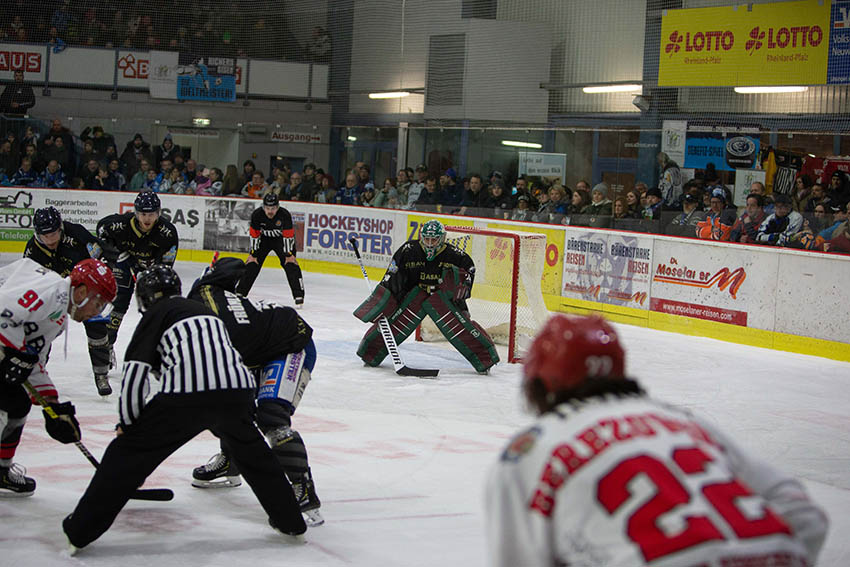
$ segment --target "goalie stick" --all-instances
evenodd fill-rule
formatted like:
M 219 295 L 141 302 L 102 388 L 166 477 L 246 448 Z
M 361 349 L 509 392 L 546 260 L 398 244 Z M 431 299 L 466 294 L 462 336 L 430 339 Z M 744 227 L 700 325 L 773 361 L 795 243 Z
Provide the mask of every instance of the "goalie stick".
M 161 501 L 169 501 L 174 498 L 174 494 L 172 490 L 168 489 L 137 489 L 130 498 L 138 500 Z M 48 401 L 26 380 L 22 383 L 28 392 L 44 409 L 50 419 L 59 419 L 59 417 L 50 406 Z M 92 465 L 97 469 L 100 466 L 98 461 L 81 441 L 73 442 Z
M 434 377 L 438 375 L 439 369 L 417 369 L 406 366 L 400 354 L 388 320 L 383 315 L 378 318 L 379 329 L 385 345 L 393 363 L 396 373 L 403 376 L 430 377 Z M 372 289 L 368 274 L 362 260 L 356 239 L 352 238 L 349 241 L 356 256 L 368 290 L 371 294 Z

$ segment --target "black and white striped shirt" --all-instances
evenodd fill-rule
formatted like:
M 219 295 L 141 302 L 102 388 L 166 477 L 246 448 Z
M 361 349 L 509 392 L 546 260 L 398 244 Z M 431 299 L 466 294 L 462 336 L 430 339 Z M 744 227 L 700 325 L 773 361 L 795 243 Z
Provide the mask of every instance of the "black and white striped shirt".
M 255 379 L 243 363 L 241 355 L 233 346 L 224 323 L 203 305 L 180 297 L 173 297 L 156 303 L 144 314 L 128 347 L 124 365 L 119 408 L 120 424 L 124 427 L 131 425 L 137 420 L 145 405 L 150 389 L 151 373 L 159 380 L 158 394 L 188 394 L 217 390 L 238 390 L 255 388 Z

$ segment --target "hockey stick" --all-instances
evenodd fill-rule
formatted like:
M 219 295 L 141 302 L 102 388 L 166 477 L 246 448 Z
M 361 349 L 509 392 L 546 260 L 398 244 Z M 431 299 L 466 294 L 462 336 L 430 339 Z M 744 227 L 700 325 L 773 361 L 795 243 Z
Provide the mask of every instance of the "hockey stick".
M 378 323 L 380 332 L 388 352 L 392 360 L 396 373 L 403 376 L 430 377 L 434 377 L 438 375 L 439 369 L 417 369 L 406 366 L 400 354 L 388 320 L 383 315 L 378 318 Z M 352 238 L 349 241 L 356 256 L 368 289 L 371 294 L 372 287 L 364 264 L 361 257 L 356 239 Z
M 172 490 L 168 489 L 137 489 L 130 498 L 138 500 L 163 501 L 169 501 L 174 498 L 174 494 Z M 48 416 L 52 419 L 60 419 L 59 415 L 50 407 L 49 403 L 27 380 L 22 383 L 28 392 L 44 409 Z M 73 442 L 92 465 L 97 469 L 99 466 L 99 462 L 81 441 Z

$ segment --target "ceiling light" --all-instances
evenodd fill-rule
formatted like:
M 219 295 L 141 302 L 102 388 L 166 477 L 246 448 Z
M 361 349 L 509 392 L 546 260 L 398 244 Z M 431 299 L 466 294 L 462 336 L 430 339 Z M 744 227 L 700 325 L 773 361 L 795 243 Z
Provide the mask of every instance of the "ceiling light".
M 518 141 L 508 140 L 502 140 L 500 144 L 507 146 L 527 148 L 538 149 L 542 149 L 542 144 L 536 143 Z
M 193 118 L 193 124 L 196 126 L 202 127 L 209 126 L 210 124 L 210 119 L 208 118 Z
M 642 85 L 636 84 L 619 84 L 615 85 L 610 85 L 588 86 L 582 88 L 583 92 L 588 93 L 610 93 L 625 92 L 638 94 L 642 93 Z
M 350 136 L 350 134 L 347 138 L 347 141 L 352 142 L 354 142 L 358 139 L 354 136 Z
M 764 86 L 762 87 L 735 87 L 734 92 L 741 94 L 762 94 L 783 93 L 804 92 L 808 90 L 808 86 Z
M 401 98 L 406 97 L 412 94 L 408 91 L 397 91 L 393 92 L 379 92 L 369 93 L 368 95 L 370 99 L 378 99 Z

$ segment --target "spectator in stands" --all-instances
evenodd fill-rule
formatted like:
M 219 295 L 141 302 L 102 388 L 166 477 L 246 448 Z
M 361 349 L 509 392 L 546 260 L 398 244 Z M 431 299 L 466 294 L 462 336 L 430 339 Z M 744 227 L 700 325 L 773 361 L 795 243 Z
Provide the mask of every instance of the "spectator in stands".
M 846 174 L 839 170 L 837 170 L 832 173 L 830 180 L 829 187 L 826 193 L 832 203 L 846 204 L 850 200 L 850 183 L 848 183 Z
M 100 165 L 99 164 L 97 173 L 92 182 L 91 189 L 101 191 L 118 190 L 114 188 L 110 188 L 109 179 L 109 175 L 107 167 Z
M 529 206 L 530 198 L 527 194 L 520 194 L 517 198 L 515 207 L 511 213 L 509 219 L 517 221 L 531 221 L 533 213 Z
M 764 199 L 762 195 L 756 194 L 750 194 L 747 198 L 745 211 L 735 223 L 730 234 L 730 241 L 746 243 L 756 243 L 759 228 L 764 221 L 767 215 L 764 209 Z
M 22 158 L 20 167 L 11 177 L 9 182 L 11 186 L 27 187 L 31 185 L 36 181 L 38 176 L 36 171 L 32 168 L 32 160 L 26 156 Z
M 584 209 L 591 203 L 591 197 L 589 192 L 583 188 L 579 188 L 577 183 L 577 189 L 572 192 L 569 203 L 565 206 L 561 201 L 554 198 L 552 190 L 559 186 L 553 186 L 549 191 L 549 198 L 553 208 L 552 213 L 565 213 L 571 217 L 579 217 Z M 561 210 L 554 210 L 555 209 L 563 209 Z M 576 225 L 576 222 L 571 223 Z
M 316 178 L 316 167 L 314 163 L 308 163 L 304 165 L 303 172 L 303 180 L 302 201 L 313 202 L 315 201 L 315 197 L 319 189 L 319 183 Z
M 642 212 L 642 218 L 646 220 L 653 220 L 657 221 L 661 219 L 661 214 L 663 203 L 663 195 L 661 189 L 657 188 L 651 188 L 646 190 L 645 195 L 646 204 Z
M 775 210 L 773 214 L 768 215 L 759 228 L 756 240 L 760 243 L 781 246 L 785 246 L 790 237 L 801 230 L 803 223 L 803 218 L 801 214 L 792 210 L 791 199 L 789 195 L 783 194 L 774 194 L 774 201 Z
M 407 168 L 398 170 L 395 187 L 396 187 L 398 193 L 399 203 L 402 205 L 406 205 L 411 180 Z
M 572 192 L 567 188 L 561 185 L 554 185 L 548 189 L 549 202 L 551 207 L 550 223 L 561 224 L 574 224 L 572 219 L 571 206 L 574 196 L 576 192 Z M 588 194 L 588 204 L 590 198 Z
M 64 172 L 61 169 L 60 164 L 55 160 L 50 160 L 47 166 L 35 182 L 35 186 L 46 188 L 68 188 Z
M 693 238 L 697 236 L 697 225 L 704 220 L 706 215 L 700 210 L 700 200 L 695 191 L 691 191 L 684 194 L 682 201 L 682 212 L 674 217 L 666 228 L 665 233 L 669 235 Z
M 199 178 L 202 180 L 206 177 L 210 184 L 201 192 L 197 192 L 202 190 L 198 186 L 194 185 L 189 189 L 196 191 L 197 194 L 216 196 L 221 196 L 223 189 L 223 172 L 218 168 L 212 168 L 208 170 L 206 168 L 196 176 L 196 182 Z
M 799 212 L 805 212 L 804 204 L 811 193 L 812 181 L 810 176 L 806 174 L 801 174 L 796 178 L 794 191 L 792 193 L 792 209 Z
M 483 189 L 483 180 L 480 174 L 475 173 L 470 175 L 469 189 L 464 192 L 464 195 L 459 213 L 462 215 L 468 214 L 480 214 L 477 210 L 487 198 L 487 194 Z
M 0 113 L 18 116 L 26 115 L 35 103 L 35 99 L 33 91 L 31 87 L 24 83 L 24 71 L 19 69 L 14 71 L 13 76 L 13 82 L 7 85 L 0 96 Z
M 297 201 L 302 200 L 303 195 L 301 194 L 303 190 L 303 179 L 301 173 L 297 172 L 293 172 L 290 176 L 289 180 L 289 184 L 285 186 L 284 192 L 280 195 L 282 199 Z
M 441 203 L 447 207 L 446 210 L 451 210 L 460 205 L 463 200 L 463 186 L 456 183 L 457 175 L 453 168 L 448 168 L 444 174 L 440 176 L 439 180 L 440 184 L 439 191 L 441 195 Z
M 416 181 L 412 181 L 408 189 L 407 202 L 408 203 L 407 207 L 412 208 L 422 193 L 425 189 L 425 181 L 428 176 L 428 168 L 423 164 L 419 164 L 415 170 Z
M 850 254 L 850 221 L 846 220 L 833 230 L 832 238 L 827 242 L 823 243 L 823 250 L 827 252 L 846 254 Z
M 360 205 L 360 192 L 358 182 L 358 178 L 354 171 L 351 171 L 346 174 L 345 182 L 336 193 L 335 197 L 337 203 L 348 205 Z
M 495 218 L 507 219 L 510 215 L 512 207 L 512 200 L 511 196 L 507 194 L 505 182 L 500 178 L 496 178 L 490 185 L 487 198 L 483 206 L 489 210 L 487 214 Z
M 374 206 L 372 202 L 375 196 L 375 189 L 373 183 L 370 181 L 366 183 L 366 184 L 360 194 L 360 202 L 362 206 L 366 206 L 370 207 Z
M 285 171 L 276 168 L 277 173 L 272 182 L 268 184 L 266 189 L 261 196 L 265 196 L 265 194 L 272 193 L 278 196 L 279 199 L 285 199 L 286 189 L 289 184 L 289 180 L 286 175 Z
M 110 179 L 109 183 L 110 187 L 114 185 L 120 191 L 125 191 L 127 188 L 126 178 L 122 173 L 120 169 L 120 164 L 118 158 L 113 158 L 108 163 L 108 172 Z
M 147 160 L 153 167 L 154 159 L 149 143 L 145 142 L 141 133 L 136 133 L 131 141 L 127 143 L 125 148 L 120 157 L 120 161 L 123 165 L 124 172 L 126 176 L 132 178 L 140 168 L 141 159 Z
M 333 177 L 329 175 L 324 175 L 322 178 L 319 191 L 316 196 L 316 202 L 321 203 L 337 203 L 337 189 Z
M 536 210 L 532 214 L 530 220 L 534 222 L 549 223 L 554 215 L 554 205 L 550 201 L 548 191 L 538 184 L 533 190 L 533 194 L 537 204 Z
M 683 191 L 683 185 L 681 172 L 677 163 L 670 158 L 665 152 L 659 152 L 657 156 L 657 160 L 660 172 L 659 179 L 659 189 L 662 194 L 662 199 L 665 207 L 669 209 L 678 209 Z
M 437 184 L 437 179 L 433 176 L 428 176 L 425 181 L 425 190 L 420 195 L 415 203 L 416 207 L 416 210 L 434 212 L 438 211 L 437 206 L 442 202 L 442 194 Z
M 63 125 L 60 119 L 53 119 L 51 123 L 51 127 L 46 134 L 44 138 L 50 138 L 63 137 L 64 147 L 71 147 L 73 143 L 73 135 L 70 129 L 69 129 Z
M 831 215 L 825 214 L 822 222 L 823 227 L 816 237 L 816 244 L 815 248 L 819 250 L 823 250 L 823 244 L 831 239 L 837 227 L 847 220 L 846 209 L 842 206 L 837 205 L 828 207 Z M 819 208 L 824 205 L 818 205 Z
M 171 133 L 169 131 L 165 136 L 161 145 L 156 147 L 154 151 L 154 159 L 155 166 L 159 169 L 161 169 L 161 162 L 167 160 L 173 164 L 175 155 L 182 153 L 179 145 L 174 145 Z
M 88 161 L 92 159 L 98 160 L 101 155 L 94 148 L 94 144 L 92 139 L 86 139 L 83 143 L 83 151 L 81 155 L 80 153 L 79 160 L 80 165 L 77 169 L 77 171 L 84 168 Z
M 85 167 L 78 175 L 82 180 L 86 188 L 94 188 L 95 179 L 98 175 L 99 166 L 99 162 L 93 159 L 87 162 Z
M 391 198 L 394 198 L 396 203 L 398 203 L 398 192 L 395 186 L 395 179 L 388 177 L 385 179 L 383 187 L 377 192 L 372 200 L 372 206 L 376 207 L 389 208 L 389 203 Z
M 40 138 L 40 134 L 38 131 L 34 130 L 32 126 L 28 125 L 25 129 L 23 137 L 21 143 L 22 148 L 25 148 L 29 144 L 33 144 L 34 147 L 37 147 Z
M 7 139 L 0 144 L 0 176 L 7 178 L 17 170 L 17 160 L 11 151 L 12 145 Z
M 262 171 L 257 170 L 252 173 L 252 180 L 241 189 L 241 195 L 256 199 L 268 188 L 264 178 Z
M 586 216 L 587 226 L 596 227 L 611 227 L 611 216 L 613 212 L 613 203 L 608 197 L 609 188 L 607 184 L 603 182 L 594 186 L 591 192 L 591 202 L 582 209 L 581 214 Z
M 224 177 L 222 181 L 222 196 L 231 195 L 239 195 L 243 185 L 241 177 L 235 164 L 227 164 Z
M 642 218 L 642 209 L 640 205 L 640 193 L 635 187 L 626 192 L 625 198 L 626 206 L 626 218 Z
M 140 192 L 147 178 L 147 174 L 151 167 L 150 161 L 146 159 L 142 159 L 140 162 L 140 169 L 133 175 L 127 188 L 127 191 L 136 193 Z
M 754 194 L 761 195 L 764 200 L 764 209 L 766 214 L 769 215 L 774 212 L 774 198 L 771 196 L 766 194 L 766 189 L 763 183 L 757 181 L 752 183 L 751 184 L 749 194 Z
M 91 141 L 95 152 L 99 153 L 101 155 L 105 155 L 107 151 L 107 146 L 115 146 L 115 141 L 112 135 L 105 132 L 102 126 L 97 125 L 93 127 L 86 127 L 80 135 L 80 139 L 84 141 Z
M 252 182 L 254 173 L 256 169 L 255 163 L 249 159 L 243 162 L 243 168 L 241 176 L 242 178 L 242 187 Z
M 705 218 L 697 224 L 696 235 L 702 239 L 706 239 L 726 241 L 730 239 L 732 228 L 736 221 L 734 210 L 726 208 L 727 198 L 727 194 L 723 187 L 719 185 L 714 185 L 710 191 L 710 208 L 707 212 Z
M 326 29 L 320 26 L 315 26 L 312 31 L 311 37 L 307 46 L 307 51 L 312 62 L 320 64 L 329 64 L 331 55 L 332 45 L 331 39 Z
M 195 177 L 199 172 L 197 168 L 197 161 L 191 158 L 185 161 L 185 166 L 182 170 L 183 175 L 187 183 L 187 184 L 191 184 Z M 174 159 L 182 158 L 182 154 L 178 154 Z
M 628 207 L 625 197 L 616 197 L 613 202 L 612 216 L 614 221 L 620 220 L 624 220 L 629 218 L 628 213 Z
M 370 169 L 368 165 L 364 164 L 360 167 L 358 174 L 359 179 L 358 183 L 362 191 L 365 187 L 366 184 L 371 182 Z
M 160 193 L 185 194 L 188 186 L 179 170 L 173 167 L 170 171 L 164 172 L 164 177 L 160 183 L 159 191 Z
M 800 212 L 814 212 L 814 210 L 817 205 L 821 205 L 828 209 L 831 203 L 831 199 L 827 196 L 823 184 L 819 183 L 814 183 L 812 187 L 811 194 L 804 202 L 803 208 L 804 210 Z
M 144 191 L 148 191 L 159 192 L 161 179 L 158 172 L 152 167 L 148 170 L 146 179 L 142 189 Z

